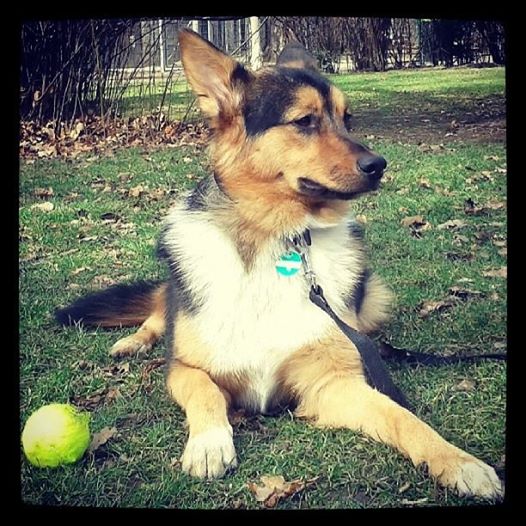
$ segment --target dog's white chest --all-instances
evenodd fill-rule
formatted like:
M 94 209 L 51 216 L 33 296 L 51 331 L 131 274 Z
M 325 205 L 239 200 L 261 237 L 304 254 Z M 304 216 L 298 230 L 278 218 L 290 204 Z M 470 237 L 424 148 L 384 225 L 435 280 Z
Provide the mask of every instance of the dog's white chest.
M 265 247 L 258 255 L 251 270 L 247 271 L 232 240 L 218 228 L 197 219 L 189 221 L 185 218 L 184 225 L 170 236 L 188 285 L 192 293 L 201 299 L 201 305 L 195 318 L 203 342 L 213 350 L 210 365 L 212 374 L 240 373 L 249 378 L 251 403 L 263 410 L 275 384 L 275 374 L 280 365 L 296 350 L 322 337 L 332 325 L 332 320 L 309 300 L 307 282 L 301 270 L 290 276 L 278 272 L 277 267 L 285 250 L 279 243 Z M 334 310 L 344 310 L 344 285 L 346 291 L 353 278 L 351 274 L 353 256 L 338 237 L 341 232 L 335 232 L 331 235 L 324 232 L 322 237 L 314 234 L 310 262 Z

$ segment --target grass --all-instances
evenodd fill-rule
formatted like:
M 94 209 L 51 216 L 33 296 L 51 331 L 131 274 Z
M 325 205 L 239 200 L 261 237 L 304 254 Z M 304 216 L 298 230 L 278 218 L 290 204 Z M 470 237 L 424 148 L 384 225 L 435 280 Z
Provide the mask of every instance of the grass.
M 183 413 L 165 395 L 162 368 L 153 360 L 163 355 L 163 344 L 149 356 L 114 363 L 106 353 L 111 345 L 130 330 L 93 330 L 57 327 L 51 316 L 54 309 L 87 292 L 115 282 L 166 276 L 166 270 L 154 259 L 154 245 L 161 219 L 172 201 L 207 171 L 206 159 L 198 149 L 188 148 L 150 150 L 126 149 L 109 156 L 87 155 L 74 161 L 44 160 L 20 163 L 20 430 L 30 413 L 45 403 L 74 401 L 91 409 L 93 433 L 115 425 L 118 433 L 104 446 L 75 465 L 51 470 L 31 467 L 20 450 L 22 500 L 32 504 L 121 507 L 218 508 L 261 508 L 246 486 L 267 474 L 284 475 L 287 480 L 318 478 L 307 490 L 277 503 L 279 509 L 439 506 L 468 506 L 481 503 L 475 499 L 462 499 L 436 485 L 428 476 L 386 446 L 346 430 L 319 430 L 286 412 L 280 416 L 240 418 L 233 427 L 240 466 L 232 475 L 217 481 L 196 481 L 183 474 L 178 463 L 186 438 Z M 390 168 L 380 191 L 356 201 L 354 211 L 365 224 L 371 264 L 392 286 L 398 299 L 393 319 L 381 333 L 396 345 L 439 353 L 472 351 L 491 352 L 506 342 L 506 280 L 483 274 L 505 266 L 506 209 L 486 205 L 506 200 L 506 154 L 504 142 L 477 134 L 445 137 L 445 127 L 431 131 L 422 118 L 443 123 L 442 110 L 460 121 L 468 111 L 481 120 L 480 103 L 504 99 L 504 70 L 461 70 L 395 72 L 338 77 L 334 79 L 354 100 L 357 134 L 387 158 Z M 415 412 L 450 441 L 502 469 L 505 443 L 506 367 L 501 361 L 476 364 L 412 369 L 392 365 L 393 376 L 415 406 Z M 453 285 L 482 293 L 423 319 L 418 308 L 423 301 L 444 300 Z M 426 141 L 384 127 L 369 115 L 368 108 L 376 116 L 389 112 L 419 124 Z M 415 237 L 400 221 L 419 214 L 430 226 Z M 466 215 L 463 204 L 470 198 L 482 209 L 478 215 Z M 456 231 L 438 227 L 449 220 L 461 220 L 466 224 Z M 54 203 L 51 212 L 32 207 L 43 202 Z M 38 197 L 51 186 L 52 196 Z M 463 380 L 469 380 L 472 387 L 462 390 Z
M 480 105 L 485 105 L 485 110 L 489 112 L 497 101 L 500 112 L 505 113 L 503 104 L 505 75 L 503 68 L 480 69 L 455 68 L 451 69 L 432 69 L 412 70 L 397 70 L 380 73 L 358 73 L 347 75 L 331 75 L 327 76 L 340 88 L 349 95 L 351 111 L 366 125 L 369 131 L 376 128 L 389 131 L 393 127 L 404 125 L 403 118 L 414 117 L 411 122 L 405 121 L 405 125 L 421 132 L 423 121 L 427 118 L 440 121 L 462 117 L 467 111 L 481 111 Z M 146 108 L 152 111 L 159 108 L 167 115 L 177 119 L 183 118 L 198 119 L 199 113 L 195 105 L 186 114 L 193 97 L 184 78 L 177 76 L 170 84 L 170 90 L 165 96 L 163 106 L 164 87 L 161 83 L 155 86 L 130 86 L 124 94 L 121 110 L 125 116 L 136 116 Z

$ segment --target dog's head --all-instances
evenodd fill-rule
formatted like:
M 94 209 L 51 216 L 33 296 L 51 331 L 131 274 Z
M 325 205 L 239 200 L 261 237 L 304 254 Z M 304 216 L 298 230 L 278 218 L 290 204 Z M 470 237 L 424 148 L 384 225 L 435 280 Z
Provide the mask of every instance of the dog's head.
M 179 36 L 182 61 L 189 83 L 197 95 L 200 108 L 209 121 L 212 131 L 212 155 L 216 176 L 231 197 L 241 199 L 249 195 L 270 196 L 276 201 L 276 207 L 282 201 L 300 203 L 305 212 L 331 222 L 348 208 L 341 203 L 360 194 L 377 188 L 386 166 L 385 160 L 351 138 L 349 132 L 351 115 L 344 94 L 317 71 L 315 59 L 298 43 L 286 45 L 275 67 L 268 67 L 253 73 L 192 31 L 182 30 Z

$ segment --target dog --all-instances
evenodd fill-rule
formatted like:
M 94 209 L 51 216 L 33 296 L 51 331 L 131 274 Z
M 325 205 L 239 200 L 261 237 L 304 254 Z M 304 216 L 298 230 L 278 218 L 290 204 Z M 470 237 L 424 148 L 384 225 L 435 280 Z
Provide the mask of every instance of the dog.
M 503 496 L 503 485 L 492 467 L 448 442 L 414 414 L 368 384 L 358 350 L 326 314 L 309 301 L 309 286 L 302 260 L 298 258 L 291 240 L 310 231 L 309 262 L 313 272 L 333 310 L 349 325 L 365 334 L 375 330 L 389 318 L 393 296 L 379 276 L 369 270 L 360 227 L 348 217 L 353 199 L 378 188 L 386 167 L 385 159 L 350 137 L 350 116 L 345 95 L 317 71 L 313 57 L 296 43 L 283 51 L 276 65 L 253 72 L 193 32 L 184 28 L 178 36 L 184 71 L 211 129 L 210 150 L 213 172 L 172 207 L 160 231 L 159 256 L 167 262 L 171 277 L 164 283 L 143 282 L 116 286 L 81 299 L 56 313 L 62 324 L 78 322 L 106 327 L 141 325 L 137 332 L 116 342 L 110 353 L 115 357 L 148 351 L 165 333 L 167 345 L 166 387 L 170 396 L 185 411 L 190 433 L 181 460 L 183 471 L 198 478 L 219 478 L 238 464 L 228 412 L 234 407 L 265 414 L 292 403 L 296 415 L 323 427 L 357 430 L 398 450 L 416 466 L 424 464 L 439 483 L 460 493 L 495 501 Z

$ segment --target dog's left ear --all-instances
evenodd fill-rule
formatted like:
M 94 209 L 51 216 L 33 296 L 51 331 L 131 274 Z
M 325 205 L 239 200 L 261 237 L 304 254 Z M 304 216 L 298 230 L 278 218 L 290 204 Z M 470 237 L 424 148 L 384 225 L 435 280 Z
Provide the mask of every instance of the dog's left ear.
M 277 66 L 281 67 L 307 69 L 318 71 L 318 66 L 316 58 L 302 45 L 296 41 L 292 41 L 284 47 L 277 60 Z
M 240 112 L 245 86 L 252 80 L 252 74 L 240 64 L 194 32 L 188 29 L 184 29 L 179 32 L 179 40 L 182 63 L 188 80 L 192 88 L 198 97 L 199 105 L 204 115 L 210 119 L 228 120 Z

